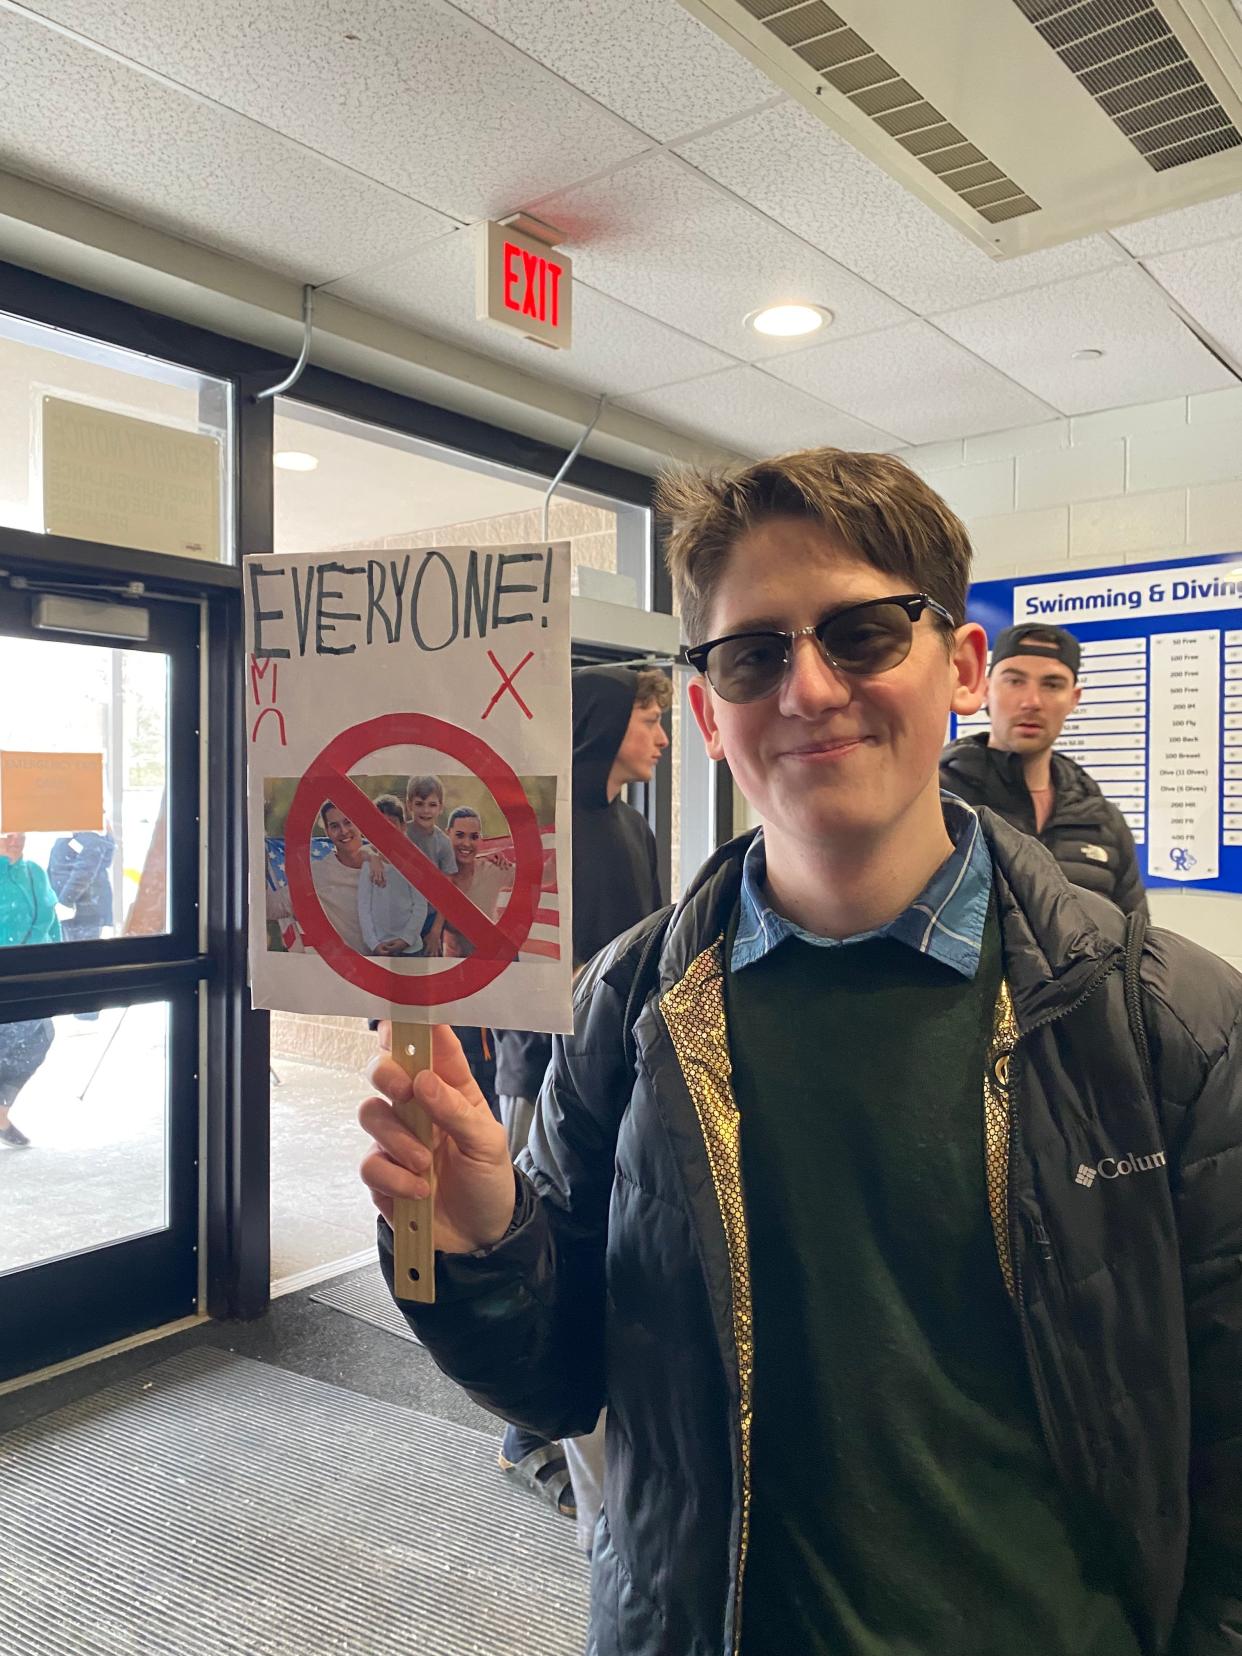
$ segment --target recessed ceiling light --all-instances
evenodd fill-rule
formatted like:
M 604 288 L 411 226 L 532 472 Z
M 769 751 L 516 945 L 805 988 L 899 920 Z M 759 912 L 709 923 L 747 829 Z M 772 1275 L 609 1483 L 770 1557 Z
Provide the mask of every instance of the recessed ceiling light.
M 764 308 L 753 313 L 746 319 L 749 326 L 755 331 L 766 336 L 786 338 L 796 337 L 813 333 L 832 321 L 832 313 L 823 307 L 805 303 L 789 303 Z
M 1072 359 L 1076 361 L 1095 361 L 1101 359 L 1105 354 L 1103 350 L 1095 348 L 1087 348 L 1073 351 Z
M 278 468 L 295 472 L 310 472 L 318 467 L 319 461 L 317 457 L 303 451 L 282 451 L 275 454 L 273 463 Z

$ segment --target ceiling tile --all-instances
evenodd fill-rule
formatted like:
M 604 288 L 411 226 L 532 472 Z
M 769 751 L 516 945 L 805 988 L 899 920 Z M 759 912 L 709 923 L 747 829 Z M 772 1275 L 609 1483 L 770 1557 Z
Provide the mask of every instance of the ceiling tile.
M 746 365 L 719 374 L 624 399 L 627 407 L 741 453 L 759 456 L 824 445 L 865 450 L 888 450 L 897 446 L 895 438 L 770 377 L 765 371 Z
M 880 428 L 897 433 L 906 443 L 923 443 L 993 431 L 1052 418 L 1053 410 L 925 323 L 917 322 L 855 339 L 829 343 L 767 365 L 771 373 Z
M 1225 197 L 1160 215 L 1113 231 L 1113 235 L 1133 254 L 1140 257 L 1178 251 L 1242 234 L 1242 191 Z
M 486 354 L 513 363 L 537 376 L 598 394 L 617 395 L 704 375 L 729 365 L 731 358 L 634 311 L 578 281 L 574 287 L 573 345 L 569 351 L 553 351 L 475 317 L 475 244 L 473 230 L 462 230 L 426 246 L 412 259 L 361 274 L 333 286 L 334 295 Z
M 674 0 L 627 0 L 621 7 L 609 0 L 576 0 L 572 6 L 547 5 L 547 0 L 454 0 L 462 10 L 648 134 L 665 142 L 749 110 L 776 94 L 773 83 Z
M 452 221 L 383 186 L 358 177 L 251 120 L 176 91 L 33 22 L 8 13 L 3 16 L 4 59 L 0 71 L 0 150 L 5 167 L 172 234 L 255 262 L 304 282 L 321 283 L 364 263 L 416 245 L 453 227 Z
M 193 7 L 160 0 L 37 0 L 30 8 L 358 170 L 458 219 L 498 216 L 578 179 L 603 171 L 647 147 L 649 139 L 441 0 L 263 0 L 197 0 Z
M 1242 363 L 1242 235 L 1232 240 L 1145 261 L 1147 268 L 1159 284 L 1205 329 L 1206 333 L 1238 363 Z M 1224 378 L 1219 385 L 1236 385 L 1236 379 Z
M 924 315 L 1119 263 L 1125 257 L 1103 237 L 1094 237 L 1009 260 L 995 261 L 876 165 L 796 104 L 786 103 L 741 120 L 721 130 L 678 146 L 687 160 L 903 304 Z
M 1232 378 L 1173 313 L 1154 285 L 1138 268 L 1127 266 L 938 316 L 938 326 L 1063 413 L 1073 414 L 1140 403 L 1229 385 Z M 1102 350 L 1104 357 L 1093 361 L 1073 361 L 1073 352 L 1083 348 Z
M 850 334 L 898 324 L 909 314 L 842 268 L 751 209 L 721 192 L 671 155 L 659 152 L 604 178 L 550 199 L 539 210 L 563 231 L 578 276 L 631 305 L 743 359 L 754 360 L 781 351 L 780 342 L 756 334 L 745 325 L 745 316 L 759 307 L 795 298 L 824 305 L 834 312 L 834 333 Z M 787 349 L 805 349 L 805 340 L 793 340 Z

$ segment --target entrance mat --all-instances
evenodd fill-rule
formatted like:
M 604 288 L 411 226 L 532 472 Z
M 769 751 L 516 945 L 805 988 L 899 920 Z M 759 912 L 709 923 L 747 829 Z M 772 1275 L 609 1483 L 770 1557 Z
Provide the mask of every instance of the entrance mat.
M 581 1656 L 586 1638 L 588 1582 L 569 1524 L 497 1473 L 493 1437 L 232 1354 L 199 1347 L 0 1437 L 0 1656 L 328 1656 L 536 1656 Z
M 398 1337 L 416 1344 L 420 1344 L 394 1303 L 377 1264 L 318 1286 L 309 1296 L 312 1300 L 353 1316 Z

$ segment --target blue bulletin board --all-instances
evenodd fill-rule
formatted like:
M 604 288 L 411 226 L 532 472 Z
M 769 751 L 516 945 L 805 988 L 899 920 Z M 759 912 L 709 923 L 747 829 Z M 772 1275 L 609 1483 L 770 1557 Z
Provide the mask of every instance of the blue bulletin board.
M 1082 701 L 1065 726 L 1056 748 L 1081 764 L 1122 811 L 1131 827 L 1146 884 L 1242 893 L 1242 553 L 976 583 L 969 591 L 968 618 L 984 625 L 990 641 L 1007 625 L 1040 621 L 1069 628 L 1082 643 Z M 986 711 L 955 722 L 957 735 L 988 727 Z

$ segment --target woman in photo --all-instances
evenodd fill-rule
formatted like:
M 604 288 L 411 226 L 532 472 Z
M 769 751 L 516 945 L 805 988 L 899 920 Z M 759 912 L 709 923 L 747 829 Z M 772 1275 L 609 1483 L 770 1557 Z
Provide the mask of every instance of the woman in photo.
M 482 835 L 481 819 L 476 811 L 465 806 L 454 809 L 449 818 L 448 833 L 457 863 L 457 871 L 453 878 L 455 884 L 490 921 L 496 922 L 500 897 L 512 889 L 515 865 L 508 859 L 492 854 L 479 854 Z

